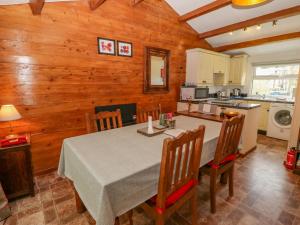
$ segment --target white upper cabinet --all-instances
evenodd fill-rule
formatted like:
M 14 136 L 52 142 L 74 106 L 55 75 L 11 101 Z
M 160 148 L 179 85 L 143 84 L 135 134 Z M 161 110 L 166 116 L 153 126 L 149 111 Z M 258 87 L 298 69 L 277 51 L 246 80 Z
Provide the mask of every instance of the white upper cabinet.
M 230 68 L 228 80 L 228 84 L 231 85 L 245 85 L 246 73 L 247 75 L 248 56 L 246 55 L 239 55 L 232 57 L 230 60 Z
M 213 85 L 215 84 L 220 85 L 224 85 L 226 82 L 226 77 L 228 77 L 229 67 L 229 55 L 222 54 L 215 52 L 202 49 L 192 49 L 187 51 L 187 55 L 186 78 L 186 83 L 192 83 L 196 85 Z
M 216 74 L 225 74 L 226 72 L 227 64 L 226 66 L 227 61 L 226 61 L 228 57 L 226 57 L 222 55 L 221 56 L 219 55 L 214 55 L 214 59 L 213 66 L 214 64 L 213 73 Z

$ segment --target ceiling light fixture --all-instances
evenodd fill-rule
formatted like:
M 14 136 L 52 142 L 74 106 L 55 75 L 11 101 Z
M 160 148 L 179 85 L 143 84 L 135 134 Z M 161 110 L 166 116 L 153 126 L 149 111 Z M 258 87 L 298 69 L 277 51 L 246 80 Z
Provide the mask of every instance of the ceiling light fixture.
M 272 25 L 274 28 L 277 24 L 277 20 L 274 20 Z
M 257 25 L 256 28 L 257 30 L 261 30 L 262 26 L 261 25 Z
M 232 0 L 232 3 L 237 6 L 244 7 L 257 5 L 263 3 L 267 1 L 268 0 Z
M 233 35 L 233 32 L 229 32 L 229 35 Z

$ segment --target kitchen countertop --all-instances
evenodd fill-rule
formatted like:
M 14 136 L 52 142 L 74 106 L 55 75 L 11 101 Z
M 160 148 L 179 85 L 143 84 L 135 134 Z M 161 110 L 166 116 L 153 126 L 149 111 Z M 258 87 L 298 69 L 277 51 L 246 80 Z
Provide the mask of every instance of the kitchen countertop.
M 294 104 L 294 101 L 288 100 L 281 100 L 269 98 L 252 97 L 233 97 L 230 99 L 237 100 L 243 100 L 248 101 L 246 100 L 253 101 L 268 102 L 275 103 L 279 103 Z
M 201 101 L 201 104 L 202 103 L 216 105 L 220 107 L 233 108 L 238 109 L 249 110 L 255 108 L 257 108 L 261 106 L 260 104 L 255 104 L 239 103 L 229 103 L 231 104 L 226 103 L 226 101 L 223 103 L 212 103 L 208 101 Z M 192 104 L 199 104 L 200 102 L 200 101 L 192 101 Z M 179 102 L 188 103 L 188 101 L 187 101 L 181 101 Z
M 177 115 L 182 115 L 192 117 L 208 120 L 214 121 L 217 122 L 223 122 L 225 118 L 223 117 L 218 116 L 220 115 L 214 115 L 206 114 L 198 112 L 194 111 L 196 112 L 181 111 L 176 112 Z

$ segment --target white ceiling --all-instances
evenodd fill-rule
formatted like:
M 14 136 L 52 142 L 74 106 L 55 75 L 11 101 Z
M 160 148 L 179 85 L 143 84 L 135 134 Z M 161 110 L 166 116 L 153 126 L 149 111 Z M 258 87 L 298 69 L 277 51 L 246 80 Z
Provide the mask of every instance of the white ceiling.
M 240 30 L 234 31 L 232 35 L 228 33 L 223 34 L 206 39 L 209 43 L 215 47 L 230 44 L 247 41 L 255 39 L 263 38 L 273 36 L 290 33 L 298 31 L 300 31 L 300 15 L 296 16 L 290 17 L 277 21 L 277 25 L 274 27 L 272 26 L 272 22 L 261 24 L 261 29 L 257 31 L 257 26 L 249 27 L 245 32 L 244 30 Z
M 300 0 L 274 0 L 266 4 L 258 7 L 242 9 L 240 8 L 235 8 L 231 5 L 219 9 L 189 21 L 188 22 L 198 33 L 202 33 L 208 31 L 253 18 L 295 6 L 300 5 Z M 278 24 L 274 29 L 270 23 L 263 24 L 261 30 L 257 30 L 253 27 L 249 28 L 246 32 L 241 30 L 235 31 L 233 35 L 224 34 L 206 39 L 213 47 L 251 40 L 271 36 L 300 31 L 300 16 L 295 16 L 284 19 L 278 21 Z M 179 15 L 182 15 L 214 1 L 215 0 L 165 0 Z
M 231 50 L 224 53 L 232 54 L 236 54 L 245 53 L 251 56 L 256 55 L 274 54 L 278 53 L 287 52 L 297 52 L 298 54 L 299 59 L 300 57 L 300 39 L 290 39 L 292 40 L 288 40 L 280 42 L 276 42 L 259 46 L 257 46 L 246 48 L 234 50 Z

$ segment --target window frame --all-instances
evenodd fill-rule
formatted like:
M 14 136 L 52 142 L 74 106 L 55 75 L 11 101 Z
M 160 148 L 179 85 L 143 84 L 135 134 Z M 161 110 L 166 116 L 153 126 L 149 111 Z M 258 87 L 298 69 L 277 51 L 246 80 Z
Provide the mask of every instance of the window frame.
M 289 62 L 268 63 L 262 63 L 264 64 L 256 63 L 252 64 L 253 73 L 251 85 L 250 93 L 253 94 L 254 82 L 256 80 L 289 80 L 296 79 L 298 83 L 299 82 L 300 74 L 300 61 L 291 61 Z M 256 75 L 256 68 L 259 67 L 266 66 L 270 66 L 270 68 L 273 64 L 273 66 L 286 65 L 292 65 L 294 64 L 298 64 L 299 66 L 299 70 L 298 74 L 280 75 L 265 75 L 267 76 L 260 75 Z

